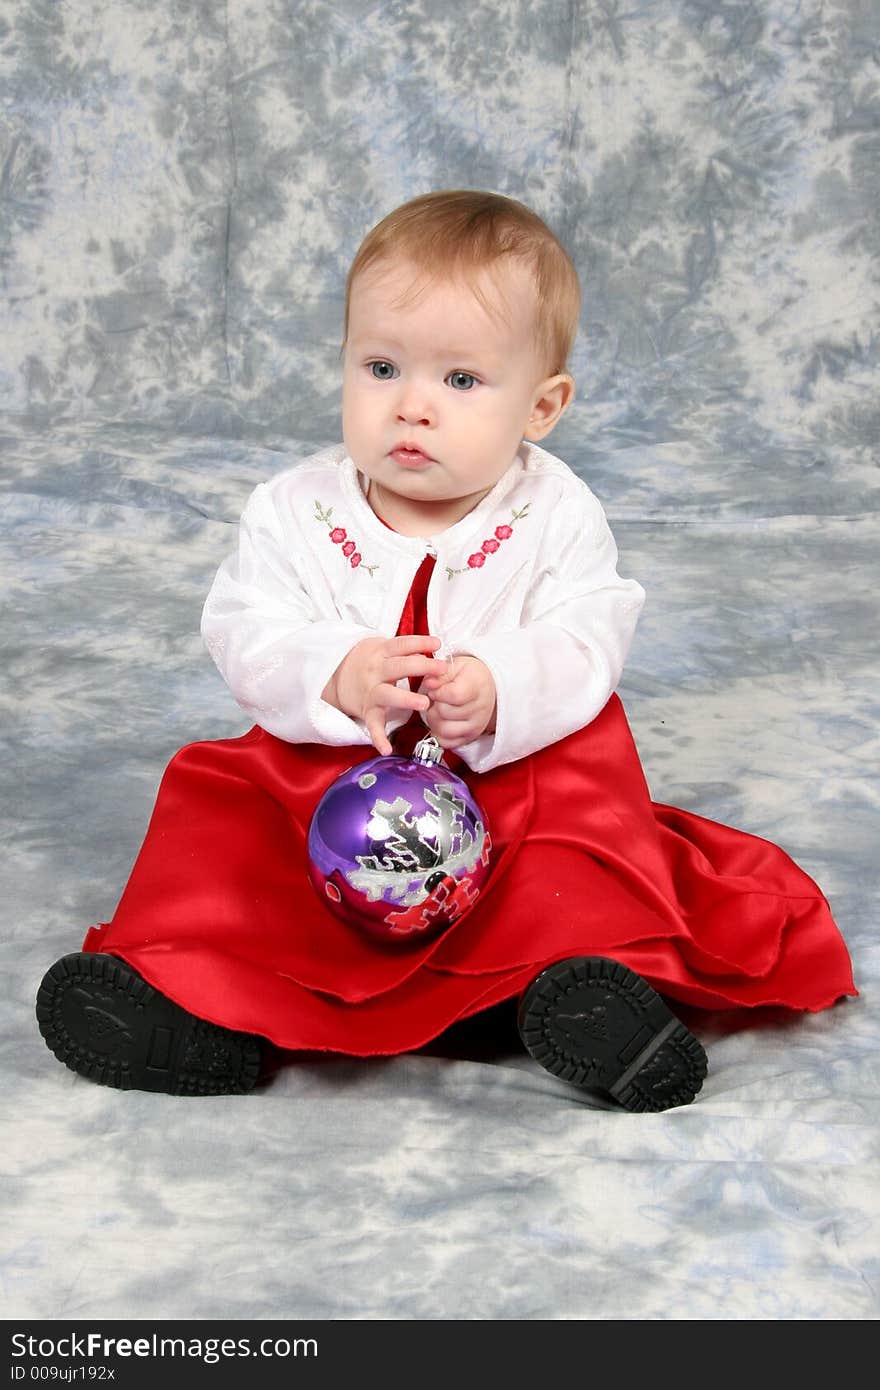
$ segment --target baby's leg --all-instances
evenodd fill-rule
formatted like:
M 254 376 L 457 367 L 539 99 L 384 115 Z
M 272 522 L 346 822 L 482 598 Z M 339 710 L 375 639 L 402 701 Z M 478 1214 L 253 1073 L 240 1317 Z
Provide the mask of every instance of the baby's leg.
M 129 964 L 109 954 L 77 952 L 59 959 L 45 975 L 37 995 L 36 1012 L 41 1034 L 56 1057 L 76 1073 L 106 1085 L 175 1094 L 204 1095 L 239 1093 L 251 1090 L 259 1076 L 262 1041 L 252 1034 L 233 1031 L 192 1015 L 152 987 Z

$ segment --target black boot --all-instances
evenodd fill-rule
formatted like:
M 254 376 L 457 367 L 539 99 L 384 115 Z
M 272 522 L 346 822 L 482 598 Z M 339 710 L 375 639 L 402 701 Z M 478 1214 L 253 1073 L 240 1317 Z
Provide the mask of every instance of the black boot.
M 154 989 L 131 966 L 109 954 L 77 952 L 61 958 L 46 972 L 37 994 L 36 1013 L 40 1031 L 55 1056 L 75 1072 L 94 1081 L 119 1088 L 192 1095 L 216 1095 L 250 1091 L 259 1077 L 262 1041 L 253 1034 L 233 1031 L 196 1017 Z
M 692 1102 L 699 1091 L 708 1068 L 704 1048 L 643 978 L 618 962 L 600 957 L 573 957 L 557 963 L 541 972 L 522 995 L 518 1016 L 519 1033 L 529 1053 L 550 1072 L 581 1087 L 605 1091 L 629 1111 L 658 1111 Z

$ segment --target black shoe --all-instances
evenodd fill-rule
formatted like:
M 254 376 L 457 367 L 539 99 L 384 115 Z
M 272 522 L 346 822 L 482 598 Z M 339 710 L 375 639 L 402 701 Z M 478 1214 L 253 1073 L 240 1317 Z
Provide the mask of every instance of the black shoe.
M 243 1093 L 252 1089 L 260 1073 L 261 1039 L 249 1033 L 236 1032 L 200 1019 L 176 1004 L 148 984 L 131 966 L 109 954 L 78 952 L 59 959 L 45 975 L 37 993 L 36 1012 L 41 1033 L 55 1056 L 73 1071 L 96 1082 L 119 1088 L 192 1095 Z
M 708 1068 L 704 1048 L 643 978 L 618 962 L 600 957 L 574 957 L 557 963 L 540 973 L 523 994 L 518 1013 L 519 1033 L 529 1053 L 550 1072 L 583 1088 L 604 1090 L 628 1111 L 658 1111 L 692 1102 L 700 1089 Z

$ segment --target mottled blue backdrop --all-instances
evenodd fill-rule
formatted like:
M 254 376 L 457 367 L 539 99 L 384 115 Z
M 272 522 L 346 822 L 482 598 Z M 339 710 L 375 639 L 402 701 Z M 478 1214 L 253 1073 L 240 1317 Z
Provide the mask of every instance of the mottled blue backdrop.
M 10 1122 L 4 1145 L 2 1291 L 7 1318 L 865 1319 L 878 1316 L 877 1065 L 877 499 L 880 147 L 880 11 L 875 0 L 422 0 L 248 0 L 6 0 L 0 9 L 0 413 L 2 544 L 3 1024 Z M 346 270 L 364 234 L 394 206 L 428 189 L 464 187 L 505 192 L 535 207 L 569 247 L 582 277 L 585 304 L 572 363 L 578 399 L 544 446 L 567 460 L 603 499 L 621 549 L 621 565 L 649 594 L 621 690 L 654 796 L 776 840 L 823 885 L 851 948 L 862 996 L 819 1016 L 687 1016 L 707 1047 L 711 1073 L 695 1106 L 655 1116 L 621 1115 L 555 1081 L 521 1052 L 509 1010 L 485 1015 L 416 1055 L 371 1063 L 276 1055 L 271 1083 L 254 1096 L 190 1100 L 98 1088 L 58 1065 L 38 1036 L 32 1002 L 43 971 L 113 911 L 144 832 L 164 763 L 183 742 L 242 733 L 247 726 L 199 642 L 200 605 L 254 483 L 340 436 L 340 352 Z

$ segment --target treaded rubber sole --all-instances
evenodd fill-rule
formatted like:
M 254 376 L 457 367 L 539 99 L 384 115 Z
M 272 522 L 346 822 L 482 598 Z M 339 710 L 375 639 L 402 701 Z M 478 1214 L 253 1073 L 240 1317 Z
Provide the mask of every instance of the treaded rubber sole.
M 262 1043 L 256 1035 L 229 1030 L 196 1017 L 155 990 L 130 965 L 108 954 L 78 952 L 63 957 L 47 971 L 37 992 L 36 1015 L 42 1036 L 55 1056 L 74 1072 L 97 1083 L 119 1088 L 191 1095 L 235 1094 L 251 1091 L 259 1076 Z
M 708 1068 L 704 1048 L 643 978 L 618 962 L 603 957 L 575 957 L 557 963 L 540 973 L 523 994 L 517 1015 L 521 1039 L 531 1056 L 553 1074 L 580 1087 L 604 1091 L 626 1109 L 635 1112 L 658 1111 L 691 1103 L 700 1089 Z

